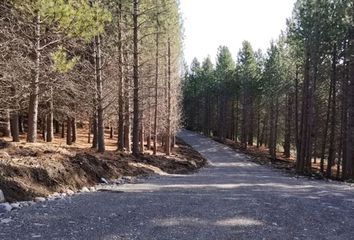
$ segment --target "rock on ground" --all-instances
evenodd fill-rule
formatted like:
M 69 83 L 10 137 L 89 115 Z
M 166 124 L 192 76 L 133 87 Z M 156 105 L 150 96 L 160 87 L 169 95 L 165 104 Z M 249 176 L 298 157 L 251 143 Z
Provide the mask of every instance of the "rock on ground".
M 6 201 L 2 190 L 0 188 L 0 203 L 4 203 Z
M 12 206 L 8 203 L 1 203 L 0 206 L 0 213 L 4 213 L 8 212 L 12 210 Z

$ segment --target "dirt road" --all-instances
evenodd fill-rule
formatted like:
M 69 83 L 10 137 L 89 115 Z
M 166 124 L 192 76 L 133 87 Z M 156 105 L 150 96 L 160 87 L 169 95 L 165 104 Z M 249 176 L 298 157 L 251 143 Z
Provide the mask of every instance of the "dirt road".
M 248 157 L 229 148 L 192 132 L 182 131 L 179 136 L 207 158 L 210 162 L 209 166 L 194 174 L 153 177 L 137 184 L 127 184 L 113 188 L 109 191 L 83 194 L 62 200 L 42 203 L 17 211 L 13 211 L 0 217 L 8 220 L 0 222 L 0 239 L 80 239 L 171 240 L 175 239 L 192 240 L 281 239 L 354 239 L 354 189 L 343 184 L 320 181 L 311 181 L 304 178 L 297 179 L 270 168 L 260 166 L 248 161 Z

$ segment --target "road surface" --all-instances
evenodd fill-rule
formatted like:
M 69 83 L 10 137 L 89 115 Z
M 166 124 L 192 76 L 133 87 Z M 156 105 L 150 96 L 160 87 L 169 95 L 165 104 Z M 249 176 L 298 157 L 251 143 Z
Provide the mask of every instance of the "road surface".
M 8 213 L 0 218 L 5 220 L 0 225 L 0 239 L 40 239 L 53 240 L 57 239 L 74 240 L 102 239 L 137 240 L 193 240 L 284 239 L 341 239 L 345 240 L 354 239 L 354 189 L 343 184 L 320 181 L 312 181 L 302 178 L 296 179 L 276 170 L 258 165 L 249 161 L 247 156 L 236 152 L 221 144 L 191 132 L 183 131 L 178 135 L 210 161 L 210 165 L 194 174 L 152 177 L 137 184 L 128 184 L 115 187 L 113 191 L 81 194 L 66 199 L 42 203 Z

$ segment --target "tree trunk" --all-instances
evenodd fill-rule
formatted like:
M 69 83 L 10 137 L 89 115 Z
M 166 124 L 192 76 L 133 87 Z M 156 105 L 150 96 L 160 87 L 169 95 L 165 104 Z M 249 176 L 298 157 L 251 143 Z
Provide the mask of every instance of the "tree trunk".
M 144 127 L 144 126 L 145 125 L 141 124 L 140 131 L 140 152 L 143 153 L 144 153 L 144 141 L 145 135 L 144 130 L 145 132 Z
M 35 75 L 30 85 L 29 109 L 28 112 L 28 125 L 27 142 L 36 142 L 37 138 L 38 113 L 39 91 L 40 68 L 41 56 L 41 51 L 40 53 L 41 45 L 41 28 L 40 24 L 41 20 L 39 12 L 37 13 L 36 22 L 36 46 L 35 53 L 36 57 L 35 66 Z
M 12 136 L 13 142 L 20 142 L 19 131 L 19 115 L 17 110 L 15 110 L 11 112 L 10 116 L 10 120 L 11 136 Z
M 73 117 L 72 120 L 71 125 L 72 123 L 72 142 L 75 143 L 76 143 L 77 137 L 77 128 L 76 117 Z
M 62 126 L 61 131 L 61 138 L 65 138 L 65 123 L 63 120 L 61 126 Z
M 148 130 L 147 135 L 147 148 L 150 152 L 151 148 L 151 140 L 152 122 L 151 105 L 151 98 L 152 94 L 150 92 L 152 88 L 149 88 L 148 105 L 148 127 L 147 132 Z
M 300 158 L 300 154 L 299 156 L 300 151 L 299 126 L 299 79 L 298 74 L 299 76 L 298 66 L 296 66 L 295 86 L 295 136 L 296 154 L 296 164 L 298 167 L 298 162 Z
M 245 149 L 247 149 L 247 140 L 248 132 L 247 123 L 248 119 L 247 114 L 248 113 L 247 106 L 247 97 L 248 93 L 247 88 L 249 87 L 245 86 L 244 88 L 242 100 L 242 115 L 241 138 L 242 147 Z
M 50 100 L 48 102 L 48 106 L 49 112 L 47 116 L 47 142 L 52 142 L 54 138 L 54 128 L 53 124 L 54 118 L 53 113 L 54 109 L 53 105 L 52 90 L 52 88 L 50 91 L 51 95 Z
M 276 129 L 275 123 L 276 125 L 276 121 L 275 117 L 272 117 L 270 120 L 270 125 L 269 127 L 270 131 L 269 138 L 270 136 L 269 143 L 269 152 L 272 161 L 276 160 L 276 135 L 275 137 L 276 132 L 275 127 Z M 270 116 L 275 116 L 274 101 L 272 98 L 270 105 Z
M 92 124 L 91 118 L 90 118 L 88 126 L 88 133 L 87 138 L 88 136 L 88 141 L 86 142 L 91 143 L 91 138 Z
M 238 142 L 239 130 L 239 97 L 237 94 L 236 101 L 236 105 L 235 120 L 235 134 L 234 132 L 235 138 L 235 142 Z
M 24 122 L 24 118 L 21 112 L 20 111 L 18 112 L 19 116 L 19 133 L 22 134 L 25 132 Z
M 293 112 L 292 105 L 292 99 L 289 93 L 287 96 L 287 112 L 285 124 L 284 150 L 284 155 L 287 159 L 288 158 L 290 157 L 291 139 L 291 128 L 292 110 Z
M 155 85 L 154 83 L 155 92 L 154 101 L 155 99 L 154 108 L 154 120 L 153 135 L 154 136 L 153 143 L 153 154 L 156 155 L 157 153 L 157 135 L 158 115 L 158 92 L 159 72 L 159 28 L 157 28 L 156 40 L 155 41 L 156 46 L 155 63 Z M 158 19 L 157 20 L 157 24 L 159 24 Z
M 350 79 L 348 87 L 347 100 L 347 112 L 348 116 L 347 120 L 346 153 L 346 176 L 349 178 L 354 179 L 354 31 L 352 28 L 351 32 L 350 41 L 350 50 L 349 48 L 350 56 Z
M 170 156 L 171 154 L 171 112 L 171 80 L 172 82 L 171 75 L 171 46 L 170 39 L 168 39 L 168 81 L 168 90 L 167 95 L 168 93 L 167 100 L 168 105 L 167 108 L 167 128 L 166 147 L 166 155 Z
M 67 120 L 67 128 L 66 143 L 68 145 L 72 145 L 72 122 L 70 117 L 68 115 Z
M 133 0 L 133 87 L 134 85 L 133 94 L 133 140 L 132 138 L 133 145 L 132 149 L 133 155 L 137 156 L 140 154 L 139 143 L 139 112 L 140 114 L 139 107 L 139 52 L 139 46 L 138 48 L 139 42 L 138 30 L 139 26 L 138 20 L 139 12 L 139 0 Z
M 249 146 L 253 146 L 254 130 L 254 109 L 253 102 L 250 95 L 248 97 L 250 100 L 249 105 L 248 103 L 249 109 L 249 119 L 247 123 L 248 131 L 248 144 Z
M 59 134 L 60 132 L 60 125 L 58 120 L 54 119 L 54 124 L 55 134 Z
M 98 152 L 102 154 L 105 150 L 104 131 L 104 121 L 103 116 L 104 112 L 103 105 L 103 98 L 102 94 L 103 89 L 102 70 L 102 63 L 101 42 L 101 37 L 96 35 L 95 40 L 95 69 L 96 79 L 97 101 L 97 142 Z
M 41 120 L 43 121 L 41 121 L 42 131 L 42 137 L 44 142 L 47 142 L 47 115 L 45 114 L 43 114 L 43 116 Z
M 97 149 L 98 145 L 98 134 L 97 121 L 97 117 L 96 110 L 93 116 L 92 125 L 93 138 L 92 141 L 92 147 L 93 149 Z
M 327 170 L 327 176 L 329 179 L 332 175 L 332 166 L 334 165 L 335 155 L 335 137 L 336 117 L 336 85 L 337 71 L 336 67 L 337 63 L 337 47 L 335 43 L 334 47 L 332 65 L 331 87 L 332 91 L 332 102 L 331 107 L 332 107 L 330 131 L 329 144 L 330 142 L 329 149 L 328 159 Z
M 328 103 L 327 108 L 325 125 L 323 133 L 321 153 L 320 166 L 320 170 L 323 174 L 324 170 L 324 163 L 326 152 L 327 140 L 329 123 L 330 119 L 330 113 L 331 109 L 332 99 L 334 96 L 332 95 L 333 91 L 332 88 L 333 86 L 331 82 L 330 86 L 328 98 Z
M 260 146 L 259 142 L 260 138 L 260 132 L 261 116 L 260 109 L 258 108 L 260 108 L 258 104 L 257 116 L 256 119 L 257 121 L 256 126 L 257 124 L 256 133 L 256 147 L 259 148 Z
M 124 95 L 123 82 L 124 78 L 123 77 L 123 54 L 122 33 L 122 25 L 121 27 L 122 19 L 122 3 L 123 2 L 119 1 L 118 8 L 118 21 L 117 25 L 118 29 L 118 79 L 118 111 L 118 150 L 123 152 L 124 148 L 124 103 L 123 99 Z

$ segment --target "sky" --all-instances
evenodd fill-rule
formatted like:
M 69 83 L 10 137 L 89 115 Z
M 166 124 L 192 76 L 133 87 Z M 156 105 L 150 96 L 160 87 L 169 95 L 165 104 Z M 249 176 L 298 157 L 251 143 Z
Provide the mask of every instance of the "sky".
M 215 61 L 218 46 L 223 45 L 228 47 L 233 55 L 235 60 L 238 52 L 242 45 L 242 41 L 247 40 L 252 44 L 254 50 L 261 49 L 264 53 L 268 48 L 272 39 L 276 41 L 281 31 L 286 29 L 286 19 L 291 16 L 293 7 L 296 0 L 180 0 L 180 5 L 184 22 L 184 54 L 187 64 L 190 64 L 193 58 L 196 57 L 201 61 L 209 55 L 214 63 Z

